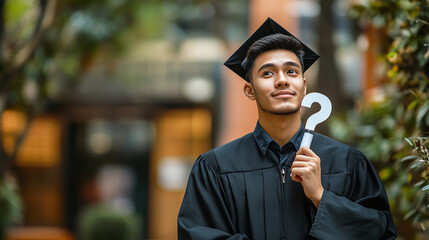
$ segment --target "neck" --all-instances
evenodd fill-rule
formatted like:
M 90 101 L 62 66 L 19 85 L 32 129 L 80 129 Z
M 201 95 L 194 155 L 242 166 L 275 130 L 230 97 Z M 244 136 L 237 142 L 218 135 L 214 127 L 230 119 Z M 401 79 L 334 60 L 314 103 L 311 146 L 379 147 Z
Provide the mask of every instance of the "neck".
M 261 113 L 261 110 L 259 113 L 259 122 L 262 127 L 267 133 L 270 137 L 274 139 L 281 147 L 288 142 L 292 139 L 292 138 L 298 131 L 301 125 L 300 111 L 294 114 L 288 115 L 276 115 L 268 113 Z

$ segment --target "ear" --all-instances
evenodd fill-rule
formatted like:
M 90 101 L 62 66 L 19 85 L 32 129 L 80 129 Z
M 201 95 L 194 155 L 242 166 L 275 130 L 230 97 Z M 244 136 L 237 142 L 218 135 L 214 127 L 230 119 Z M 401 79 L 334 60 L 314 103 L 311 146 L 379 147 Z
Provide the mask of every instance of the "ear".
M 251 83 L 247 82 L 246 82 L 243 87 L 243 92 L 246 96 L 247 97 L 251 100 L 256 100 L 254 91 L 253 86 Z

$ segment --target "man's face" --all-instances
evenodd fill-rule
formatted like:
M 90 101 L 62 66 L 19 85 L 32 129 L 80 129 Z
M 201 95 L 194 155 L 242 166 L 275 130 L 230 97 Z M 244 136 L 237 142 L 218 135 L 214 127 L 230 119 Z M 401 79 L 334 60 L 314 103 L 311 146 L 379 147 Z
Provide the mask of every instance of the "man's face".
M 259 110 L 260 111 L 277 115 L 284 115 L 293 114 L 299 111 L 302 100 L 306 93 L 306 82 L 303 76 L 300 62 L 296 54 L 290 51 L 282 49 L 277 49 L 275 50 L 267 51 L 256 58 L 251 74 L 252 74 L 252 83 L 247 83 L 247 87 L 245 86 L 245 92 L 248 97 L 253 100 L 256 100 Z

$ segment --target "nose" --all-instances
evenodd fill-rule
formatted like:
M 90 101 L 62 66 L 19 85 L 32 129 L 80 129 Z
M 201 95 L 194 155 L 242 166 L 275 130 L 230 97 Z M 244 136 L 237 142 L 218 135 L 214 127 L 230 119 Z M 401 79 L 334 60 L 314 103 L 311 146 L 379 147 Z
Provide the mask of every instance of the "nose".
M 275 87 L 279 88 L 282 87 L 288 87 L 290 83 L 289 82 L 286 76 L 284 75 L 286 74 L 280 73 L 277 78 L 275 83 Z

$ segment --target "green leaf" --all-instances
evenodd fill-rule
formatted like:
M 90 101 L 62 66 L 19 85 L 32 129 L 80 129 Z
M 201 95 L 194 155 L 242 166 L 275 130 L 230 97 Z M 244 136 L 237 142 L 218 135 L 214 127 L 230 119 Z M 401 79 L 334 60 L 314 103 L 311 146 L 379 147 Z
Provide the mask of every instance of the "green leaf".
M 403 162 L 410 161 L 414 160 L 418 158 L 418 156 L 410 155 L 411 156 L 407 156 L 401 159 L 400 161 Z
M 396 62 L 397 56 L 398 55 L 397 52 L 391 51 L 393 52 L 389 52 L 387 55 L 387 59 L 388 57 L 389 62 L 393 63 Z
M 427 115 L 426 118 L 425 122 L 426 126 L 429 126 L 429 115 Z
M 420 190 L 425 191 L 429 190 L 429 184 L 425 186 Z
M 410 44 L 409 42 L 407 49 L 405 50 L 410 53 L 411 52 L 412 52 L 416 51 L 419 45 L 419 41 L 415 39 L 411 41 L 410 40 Z
M 418 99 L 416 99 L 412 101 L 407 107 L 407 111 L 410 111 L 414 109 L 420 102 L 420 100 Z
M 408 219 L 415 214 L 416 214 L 417 210 L 415 209 L 413 209 L 407 213 L 404 217 L 404 219 L 408 220 L 406 219 Z
M 411 165 L 410 170 L 415 170 L 422 166 L 423 164 L 420 162 L 415 162 L 415 163 Z
M 14 0 L 12 1 L 6 1 L 6 5 L 5 6 L 6 9 L 5 14 L 6 12 L 5 17 L 6 23 L 16 22 L 21 20 L 26 13 L 28 14 L 28 12 L 26 12 L 32 8 L 36 7 L 35 1 L 21 0 Z
M 427 113 L 429 109 L 429 102 L 425 102 L 419 110 L 416 117 L 416 121 L 419 122 L 420 122 Z
M 418 187 L 421 188 L 419 187 L 425 183 L 425 181 L 424 181 L 421 181 L 417 182 L 415 185 L 414 183 L 414 187 Z
M 412 148 L 414 145 L 414 144 L 409 138 L 405 138 L 405 140 Z
M 395 68 L 391 68 L 388 72 L 387 75 L 390 79 L 394 79 L 397 75 L 397 70 Z
M 380 179 L 384 180 L 382 181 L 389 179 L 391 177 L 392 173 L 392 169 L 390 168 L 386 168 L 382 169 L 379 173 Z

